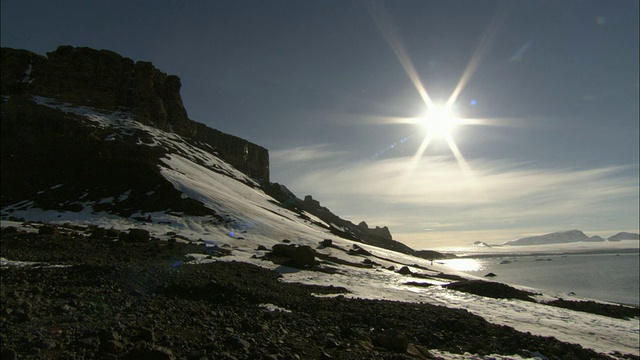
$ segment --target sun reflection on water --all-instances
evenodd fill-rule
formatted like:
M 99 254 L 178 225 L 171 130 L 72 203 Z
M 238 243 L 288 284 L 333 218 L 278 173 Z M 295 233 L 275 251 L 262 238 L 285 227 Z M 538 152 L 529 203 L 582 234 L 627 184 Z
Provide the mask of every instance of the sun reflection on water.
M 479 271 L 483 269 L 483 263 L 476 259 L 450 259 L 448 260 L 442 260 L 441 262 L 448 267 L 458 271 L 468 272 L 473 271 Z

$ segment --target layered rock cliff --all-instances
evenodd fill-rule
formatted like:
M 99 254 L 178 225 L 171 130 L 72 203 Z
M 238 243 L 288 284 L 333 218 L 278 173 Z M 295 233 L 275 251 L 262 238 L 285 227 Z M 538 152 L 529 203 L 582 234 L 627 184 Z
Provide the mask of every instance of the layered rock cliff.
M 218 131 L 188 118 L 180 93 L 180 78 L 165 74 L 147 62 L 136 62 L 111 51 L 63 46 L 43 56 L 24 50 L 1 48 L 1 102 L 2 192 L 0 204 L 4 207 L 32 206 L 47 210 L 79 212 L 87 208 L 127 217 L 153 212 L 167 211 L 198 216 L 210 216 L 220 223 L 231 221 L 201 202 L 182 193 L 159 172 L 171 154 L 189 157 L 191 161 L 216 172 L 227 171 L 202 159 L 192 151 L 183 151 L 187 147 L 196 147 L 223 160 L 254 180 L 242 182 L 251 187 L 260 187 L 287 208 L 308 219 L 310 213 L 323 221 L 318 225 L 330 230 L 334 235 L 393 250 L 413 254 L 414 250 L 393 239 L 388 227 L 370 228 L 364 221 L 358 225 L 337 216 L 310 196 L 300 200 L 282 185 L 269 183 L 269 160 L 267 150 L 243 139 Z M 162 130 L 166 136 L 180 135 L 180 139 L 172 139 L 161 146 L 148 129 L 126 125 L 127 120 Z M 95 124 L 94 118 L 111 118 L 109 125 Z
M 157 69 L 149 62 L 140 61 L 136 62 L 111 51 L 61 46 L 55 51 L 47 53 L 46 57 L 24 50 L 1 48 L 1 93 L 8 96 L 32 95 L 55 99 L 81 106 L 88 106 L 109 111 L 125 109 L 133 112 L 139 122 L 192 139 L 196 144 L 201 143 L 208 145 L 222 158 L 264 185 L 269 182 L 269 165 L 268 150 L 243 139 L 221 132 L 189 119 L 180 94 L 181 83 L 180 78 L 174 75 L 168 75 Z

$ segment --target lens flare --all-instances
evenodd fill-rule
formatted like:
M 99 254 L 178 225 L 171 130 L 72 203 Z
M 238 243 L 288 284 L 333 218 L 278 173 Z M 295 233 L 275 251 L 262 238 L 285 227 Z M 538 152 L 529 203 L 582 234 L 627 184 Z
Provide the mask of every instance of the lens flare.
M 440 137 L 449 137 L 458 123 L 458 118 L 454 111 L 449 106 L 439 106 L 433 105 L 422 119 L 422 124 L 431 136 Z
M 416 119 L 402 119 L 414 123 L 421 124 L 426 130 L 425 136 L 413 157 L 400 188 L 405 188 L 406 181 L 411 177 L 421 158 L 434 138 L 443 138 L 447 144 L 463 172 L 476 192 L 481 192 L 479 184 L 452 136 L 455 126 L 469 124 L 480 124 L 484 121 L 475 119 L 470 121 L 459 118 L 452 110 L 454 104 L 475 72 L 507 17 L 509 6 L 501 6 L 498 10 L 481 39 L 479 44 L 466 67 L 458 83 L 444 105 L 435 105 L 427 92 L 400 38 L 392 20 L 387 16 L 383 3 L 376 1 L 369 1 L 365 3 L 370 14 L 381 33 L 395 54 L 406 73 L 420 95 L 427 109 L 426 115 Z M 470 105 L 475 106 L 478 102 L 473 98 Z

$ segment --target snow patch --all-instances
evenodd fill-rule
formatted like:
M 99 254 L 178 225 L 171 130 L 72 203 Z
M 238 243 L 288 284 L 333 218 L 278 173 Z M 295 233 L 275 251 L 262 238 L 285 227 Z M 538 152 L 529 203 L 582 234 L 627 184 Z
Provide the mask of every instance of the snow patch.
M 292 311 L 288 309 L 280 307 L 276 305 L 268 303 L 262 303 L 264 304 L 260 304 L 259 307 L 271 312 L 275 312 L 292 313 Z

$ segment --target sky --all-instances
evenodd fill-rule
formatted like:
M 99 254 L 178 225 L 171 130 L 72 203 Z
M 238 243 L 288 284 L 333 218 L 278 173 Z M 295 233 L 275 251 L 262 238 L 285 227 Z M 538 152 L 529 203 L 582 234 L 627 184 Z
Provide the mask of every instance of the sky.
M 84 46 L 115 51 L 136 61 L 151 61 L 158 69 L 182 78 L 182 98 L 190 118 L 270 149 L 271 180 L 285 185 L 299 197 L 309 194 L 337 214 L 356 223 L 364 220 L 371 226 L 389 226 L 394 238 L 418 249 L 468 245 L 476 241 L 496 243 L 558 231 L 579 229 L 590 235 L 610 236 L 620 231 L 639 232 L 639 159 L 638 2 L 634 0 L 518 1 L 411 1 L 153 1 L 56 1 L 2 0 L 1 5 L 1 46 L 25 49 L 44 55 L 61 45 Z M 453 123 L 440 132 L 425 121 L 448 102 Z

